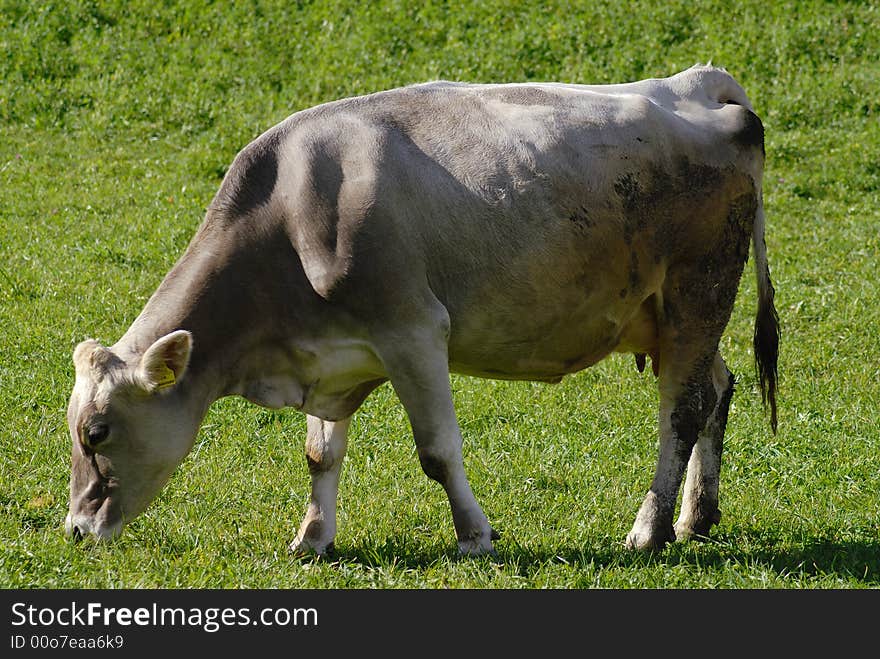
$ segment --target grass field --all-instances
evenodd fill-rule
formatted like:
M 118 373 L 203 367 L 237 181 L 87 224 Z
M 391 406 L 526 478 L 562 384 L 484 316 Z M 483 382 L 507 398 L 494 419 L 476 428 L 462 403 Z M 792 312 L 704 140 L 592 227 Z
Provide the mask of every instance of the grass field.
M 0 2 L 0 587 L 573 588 L 874 588 L 880 586 L 880 17 L 880 6 L 870 2 L 537 2 L 237 3 L 129 1 Z M 782 327 L 779 434 L 772 435 L 756 385 L 750 351 L 756 289 L 749 264 L 721 350 L 740 381 L 728 427 L 721 481 L 722 520 L 708 543 L 677 544 L 655 554 L 630 554 L 622 543 L 652 477 L 657 449 L 655 378 L 636 372 L 631 356 L 618 355 L 555 386 L 452 378 L 470 480 L 500 538 L 495 559 L 458 560 L 446 495 L 421 473 L 405 415 L 389 384 L 378 389 L 355 417 L 341 487 L 336 560 L 295 560 L 285 552 L 307 504 L 309 483 L 302 452 L 306 417 L 294 412 L 270 412 L 229 397 L 212 406 L 192 452 L 154 503 L 116 543 L 72 545 L 62 536 L 71 453 L 64 412 L 73 380 L 71 349 L 89 335 L 109 344 L 120 337 L 191 238 L 235 153 L 262 131 L 297 110 L 337 98 L 437 78 L 482 82 L 521 81 L 617 82 L 667 75 L 707 60 L 725 67 L 744 85 L 765 125 L 767 240 Z

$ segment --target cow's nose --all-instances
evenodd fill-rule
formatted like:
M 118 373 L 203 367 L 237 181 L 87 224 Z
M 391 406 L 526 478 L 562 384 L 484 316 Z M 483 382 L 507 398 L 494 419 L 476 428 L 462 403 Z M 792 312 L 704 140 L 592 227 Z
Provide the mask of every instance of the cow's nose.
M 64 528 L 65 526 L 65 534 L 76 542 L 81 541 L 85 535 L 84 529 L 78 524 L 74 522 L 73 517 L 69 512 L 65 519 Z

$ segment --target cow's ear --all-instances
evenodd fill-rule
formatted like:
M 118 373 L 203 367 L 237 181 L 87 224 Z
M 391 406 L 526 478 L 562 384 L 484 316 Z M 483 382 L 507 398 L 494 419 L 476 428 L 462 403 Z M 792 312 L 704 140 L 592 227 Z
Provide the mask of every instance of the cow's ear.
M 148 391 L 153 391 L 169 389 L 175 386 L 183 377 L 187 368 L 192 348 L 192 335 L 186 330 L 177 330 L 158 339 L 147 349 L 142 358 L 137 372 L 139 380 Z

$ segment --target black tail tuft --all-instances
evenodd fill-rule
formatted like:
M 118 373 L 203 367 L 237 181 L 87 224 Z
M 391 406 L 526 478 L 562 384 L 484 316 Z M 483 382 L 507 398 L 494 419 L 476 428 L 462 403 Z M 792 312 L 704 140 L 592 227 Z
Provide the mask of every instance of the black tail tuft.
M 779 319 L 774 304 L 775 292 L 767 271 L 766 275 L 767 287 L 767 294 L 759 299 L 759 304 L 755 322 L 754 343 L 754 352 L 757 374 L 761 388 L 762 400 L 765 405 L 769 402 L 771 411 L 771 426 L 775 435 L 777 428 L 777 406 L 776 402 L 778 349 L 780 336 Z

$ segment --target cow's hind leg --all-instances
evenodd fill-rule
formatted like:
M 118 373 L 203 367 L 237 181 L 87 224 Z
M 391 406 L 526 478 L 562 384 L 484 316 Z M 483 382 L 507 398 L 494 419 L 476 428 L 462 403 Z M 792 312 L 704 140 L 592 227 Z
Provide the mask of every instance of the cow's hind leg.
M 445 333 L 441 327 L 408 334 L 387 342 L 382 354 L 390 380 L 407 413 L 412 429 L 420 463 L 425 474 L 443 487 L 448 496 L 460 553 L 466 555 L 477 555 L 493 553 L 492 539 L 496 536 L 490 527 L 486 516 L 475 498 L 465 473 L 462 452 L 462 437 L 453 406 Z
M 290 545 L 290 550 L 297 555 L 305 555 L 311 553 L 322 555 L 332 550 L 337 527 L 336 518 L 336 509 L 339 479 L 342 464 L 347 448 L 347 434 L 351 418 L 334 422 L 326 421 L 308 415 L 307 422 L 306 458 L 311 478 L 311 497 L 309 505 L 296 537 Z
M 720 461 L 722 430 L 732 392 L 729 373 L 718 355 L 718 343 L 730 318 L 744 264 L 748 256 L 749 240 L 756 209 L 756 193 L 750 182 L 734 176 L 725 188 L 719 188 L 719 204 L 705 206 L 716 211 L 703 217 L 698 225 L 703 231 L 689 252 L 668 269 L 658 299 L 659 386 L 660 394 L 660 452 L 653 482 L 627 538 L 627 546 L 637 549 L 659 548 L 675 538 L 672 519 L 682 476 L 689 460 L 695 467 L 687 488 L 681 530 L 707 531 L 717 516 L 717 485 Z M 693 449 L 699 438 L 701 442 L 692 460 Z
M 715 390 L 712 385 L 711 368 L 713 350 L 711 354 L 696 359 L 672 361 L 670 353 L 661 351 L 660 388 L 660 450 L 654 478 L 626 541 L 627 547 L 640 550 L 659 549 L 675 539 L 672 520 L 683 473 L 697 439 L 717 401 Z
M 727 368 L 720 354 L 717 352 L 712 370 L 712 381 L 717 397 L 717 402 L 704 427 L 691 454 L 688 465 L 679 518 L 675 525 L 676 539 L 682 540 L 694 537 L 707 537 L 712 525 L 720 521 L 721 514 L 718 503 L 719 499 L 719 480 L 724 436 L 730 404 L 734 389 L 734 377 Z

